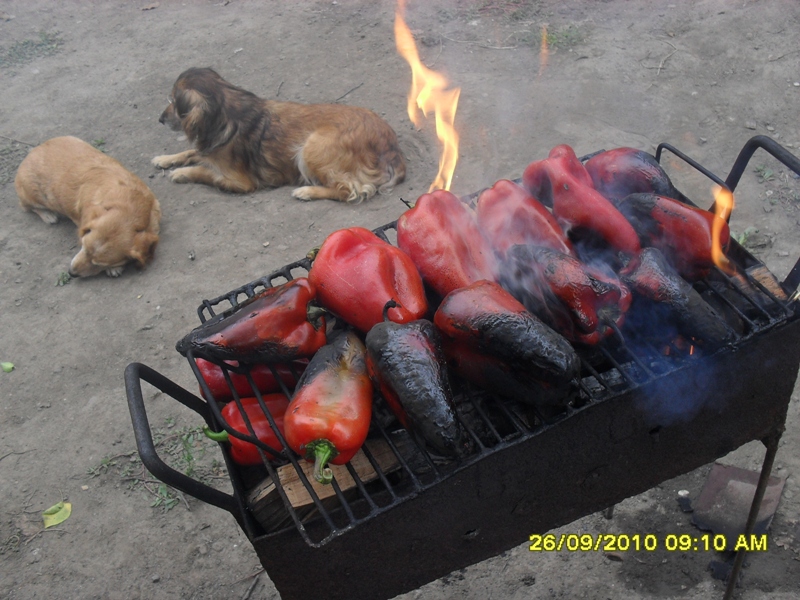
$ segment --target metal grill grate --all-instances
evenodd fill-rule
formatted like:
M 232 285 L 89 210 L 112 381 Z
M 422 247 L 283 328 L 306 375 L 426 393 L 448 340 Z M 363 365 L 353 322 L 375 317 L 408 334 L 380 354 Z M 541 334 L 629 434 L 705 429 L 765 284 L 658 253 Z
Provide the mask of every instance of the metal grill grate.
M 378 419 L 373 419 L 371 438 L 384 440 L 396 460 L 397 468 L 387 473 L 367 445 L 363 454 L 377 477 L 371 482 L 364 481 L 350 462 L 345 466 L 354 485 L 347 491 L 334 479 L 332 486 L 335 495 L 326 500 L 322 499 L 302 467 L 303 460 L 290 451 L 283 437 L 279 435 L 283 448 L 274 449 L 257 440 L 248 420 L 249 436 L 243 435 L 227 426 L 215 401 L 208 404 L 220 426 L 231 435 L 254 443 L 261 449 L 267 476 L 272 481 L 292 524 L 311 547 L 318 547 L 441 482 L 459 471 L 512 444 L 536 435 L 543 429 L 562 419 L 567 419 L 590 404 L 601 402 L 669 376 L 699 358 L 690 345 L 679 346 L 667 339 L 659 346 L 648 340 L 625 338 L 632 333 L 616 331 L 616 335 L 581 356 L 583 370 L 577 396 L 564 413 L 548 420 L 534 408 L 474 389 L 458 380 L 456 401 L 459 419 L 473 440 L 476 451 L 465 460 L 451 461 L 432 455 L 419 440 L 407 432 L 399 439 L 397 430 L 388 427 Z M 786 320 L 794 312 L 784 292 L 780 297 L 749 271 L 764 266 L 733 241 L 731 255 L 742 268 L 741 279 L 733 279 L 717 269 L 698 286 L 731 309 L 744 328 L 733 346 Z M 202 321 L 215 316 L 220 308 L 227 310 L 261 290 L 307 274 L 312 262 L 305 258 L 215 299 L 203 302 L 198 311 Z M 274 460 L 292 467 L 313 504 L 313 510 L 297 510 L 281 484 Z M 275 423 L 246 368 L 223 366 L 223 370 L 235 402 L 241 402 L 230 380 L 230 371 L 244 374 L 275 432 Z M 190 353 L 188 357 L 205 397 L 213 398 L 195 363 L 195 356 Z M 389 242 L 395 229 L 394 222 L 374 230 L 378 236 Z M 273 370 L 285 394 L 291 398 L 291 392 Z M 262 522 L 268 534 L 270 526 Z

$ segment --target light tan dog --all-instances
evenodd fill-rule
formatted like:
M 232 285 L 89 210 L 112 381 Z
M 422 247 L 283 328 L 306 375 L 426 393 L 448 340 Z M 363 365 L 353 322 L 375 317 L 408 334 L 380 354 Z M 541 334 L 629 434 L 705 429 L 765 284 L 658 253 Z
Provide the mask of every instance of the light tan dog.
M 196 148 L 178 154 L 157 156 L 151 162 L 162 169 L 178 168 L 170 173 L 171 180 L 177 183 L 195 182 L 215 186 L 225 191 L 247 193 L 262 187 L 307 184 L 294 190 L 292 196 L 303 200 L 328 199 L 358 203 L 380 192 L 388 192 L 393 185 L 403 180 L 406 168 L 395 133 L 389 125 L 375 113 L 363 108 L 332 104 L 309 105 L 264 100 L 245 90 L 229 83 L 210 68 L 191 68 L 180 75 L 173 86 L 170 103 L 158 120 L 176 131 L 183 131 Z
M 161 214 L 159 202 L 145 183 L 115 160 L 80 139 L 68 136 L 53 138 L 34 148 L 21 163 L 15 179 L 15 186 L 22 208 L 37 214 L 47 223 L 57 223 L 60 214 L 68 217 L 77 225 L 81 248 L 70 264 L 69 274 L 78 277 L 92 276 L 104 271 L 110 276 L 119 276 L 128 262 L 134 262 L 139 268 L 143 267 L 152 259 L 157 244 Z

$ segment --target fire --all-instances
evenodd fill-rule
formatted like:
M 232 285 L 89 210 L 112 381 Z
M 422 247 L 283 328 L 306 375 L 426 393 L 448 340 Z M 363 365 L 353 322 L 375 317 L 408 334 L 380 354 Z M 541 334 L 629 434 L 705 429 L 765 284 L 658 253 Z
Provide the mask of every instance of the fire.
M 542 25 L 541 30 L 540 60 L 539 73 L 538 71 L 537 79 L 541 78 L 546 68 L 548 60 L 549 54 L 549 50 L 547 38 L 547 29 L 546 25 Z
M 418 129 L 422 125 L 418 110 L 426 117 L 432 110 L 435 115 L 436 133 L 443 146 L 437 175 L 429 190 L 441 189 L 449 190 L 457 161 L 459 137 L 453 125 L 461 88 L 446 89 L 449 83 L 443 75 L 429 69 L 422 64 L 412 35 L 404 20 L 405 4 L 404 0 L 399 0 L 395 17 L 395 36 L 398 53 L 408 62 L 412 70 L 412 83 L 408 98 L 408 114 L 411 121 Z
M 713 262 L 725 273 L 731 275 L 735 274 L 735 270 L 732 264 L 724 254 L 720 238 L 724 223 L 727 223 L 729 217 L 735 205 L 733 193 L 728 190 L 721 187 L 715 187 L 713 192 L 715 199 L 715 214 L 720 219 L 714 219 L 712 226 L 712 247 L 711 252 Z

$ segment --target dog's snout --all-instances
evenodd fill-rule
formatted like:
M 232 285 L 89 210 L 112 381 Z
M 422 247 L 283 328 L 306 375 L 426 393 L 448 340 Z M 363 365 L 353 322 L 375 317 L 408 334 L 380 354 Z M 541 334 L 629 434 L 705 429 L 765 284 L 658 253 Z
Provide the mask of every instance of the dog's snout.
M 159 123 L 162 124 L 164 124 L 166 120 L 166 109 L 161 115 L 159 119 Z

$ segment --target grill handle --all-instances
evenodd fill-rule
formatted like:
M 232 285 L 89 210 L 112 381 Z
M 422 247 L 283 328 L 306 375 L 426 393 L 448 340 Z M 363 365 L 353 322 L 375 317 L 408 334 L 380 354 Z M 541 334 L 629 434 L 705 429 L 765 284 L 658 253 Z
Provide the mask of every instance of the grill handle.
M 730 173 L 725 181 L 732 192 L 736 187 L 753 155 L 760 147 L 800 176 L 800 161 L 797 157 L 771 138 L 764 135 L 758 135 L 749 139 L 737 156 Z M 800 283 L 800 258 L 780 285 L 790 295 L 794 293 Z
M 727 185 L 732 192 L 734 190 L 741 178 L 749 161 L 756 150 L 760 148 L 766 151 L 783 164 L 800 176 L 800 160 L 773 139 L 763 135 L 759 135 L 753 137 L 744 145 L 737 158 L 726 180 Z
M 758 135 L 751 138 L 744 146 L 740 152 L 726 180 L 728 186 L 732 192 L 740 180 L 751 158 L 757 149 L 763 149 L 780 162 L 800 176 L 800 160 L 770 137 L 762 135 Z M 786 292 L 792 296 L 800 284 L 800 258 L 796 263 L 781 285 Z
M 143 399 L 141 380 L 145 381 L 199 414 L 210 427 L 215 427 L 205 402 L 146 365 L 131 362 L 125 370 L 125 387 L 138 451 L 144 465 L 159 480 L 172 487 L 207 503 L 230 512 L 241 526 L 242 507 L 237 497 L 220 491 L 196 480 L 170 467 L 159 458 L 154 444 L 152 434 Z
M 660 163 L 662 151 L 668 150 L 689 164 L 723 188 L 733 192 L 738 184 L 750 160 L 757 149 L 762 149 L 800 176 L 800 160 L 773 139 L 763 135 L 757 135 L 747 141 L 741 150 L 727 178 L 724 182 L 701 165 L 666 142 L 658 145 L 655 158 Z M 800 285 L 800 258 L 796 263 L 781 285 L 788 295 L 793 295 Z M 715 203 L 707 210 L 715 212 Z

